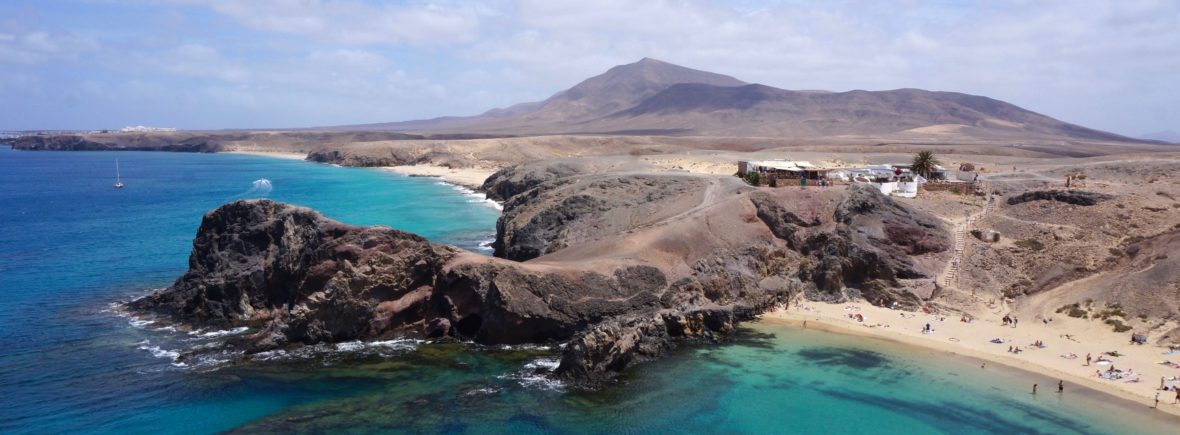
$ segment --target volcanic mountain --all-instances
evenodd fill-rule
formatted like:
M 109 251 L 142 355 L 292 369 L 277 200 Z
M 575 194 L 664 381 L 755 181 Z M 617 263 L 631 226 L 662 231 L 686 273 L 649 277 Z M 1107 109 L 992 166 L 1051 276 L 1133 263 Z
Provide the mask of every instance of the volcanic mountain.
M 991 98 L 960 93 L 909 89 L 835 92 L 786 90 L 758 84 L 749 84 L 729 76 L 691 69 L 646 57 L 635 63 L 615 67 L 540 102 L 524 103 L 468 117 L 448 117 L 426 120 L 337 127 L 332 130 L 384 130 L 436 134 L 630 134 L 807 138 L 841 136 L 906 137 L 966 137 L 988 139 L 1045 139 L 1142 142 L 1119 135 L 1074 125 Z

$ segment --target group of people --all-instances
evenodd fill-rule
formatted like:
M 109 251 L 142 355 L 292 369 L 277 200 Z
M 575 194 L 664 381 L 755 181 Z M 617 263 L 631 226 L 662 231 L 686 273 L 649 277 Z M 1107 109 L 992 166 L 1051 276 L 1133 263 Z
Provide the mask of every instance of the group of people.
M 1059 393 L 1063 393 L 1064 391 L 1064 384 L 1063 380 L 1059 380 L 1058 385 L 1057 392 Z M 1038 384 L 1034 383 L 1032 391 L 1033 395 L 1037 393 Z
M 1175 398 L 1172 404 L 1180 404 L 1180 388 L 1173 388 L 1176 392 Z M 1157 392 L 1154 399 L 1155 403 L 1155 407 L 1158 407 L 1160 400 L 1160 392 Z
M 1180 386 L 1175 386 L 1167 384 L 1168 379 L 1161 377 L 1160 386 L 1159 390 L 1164 391 L 1175 391 L 1175 398 L 1172 404 L 1180 404 Z M 1159 407 L 1158 406 L 1161 392 L 1157 392 L 1155 396 L 1155 406 Z M 1177 380 L 1174 376 L 1171 380 Z
M 1007 326 L 1011 325 L 1014 329 L 1017 326 L 1018 320 L 1015 316 L 1005 315 L 1002 319 L 1002 325 Z

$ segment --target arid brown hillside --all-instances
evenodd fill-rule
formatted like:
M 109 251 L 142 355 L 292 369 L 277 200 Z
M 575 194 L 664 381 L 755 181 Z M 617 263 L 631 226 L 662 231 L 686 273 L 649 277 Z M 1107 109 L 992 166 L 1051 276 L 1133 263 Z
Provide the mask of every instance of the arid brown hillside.
M 618 66 L 540 102 L 520 104 L 470 117 L 448 117 L 429 120 L 335 127 L 331 130 L 378 130 L 423 133 L 470 133 L 526 135 L 553 134 L 637 134 L 801 138 L 884 135 L 912 135 L 948 138 L 1015 140 L 1042 139 L 1132 142 L 1142 141 L 1066 123 L 992 98 L 951 92 L 935 92 L 917 89 L 834 92 L 785 90 L 763 85 L 745 83 L 732 77 L 695 70 L 647 58 L 632 64 Z

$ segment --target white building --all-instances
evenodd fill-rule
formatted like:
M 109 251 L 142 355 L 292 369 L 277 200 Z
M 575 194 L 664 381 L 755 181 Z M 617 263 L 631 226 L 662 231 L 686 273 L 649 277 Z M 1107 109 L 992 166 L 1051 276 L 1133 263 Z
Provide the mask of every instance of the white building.
M 126 126 L 119 131 L 124 132 L 174 132 L 178 130 L 175 128 L 148 127 L 148 126 Z

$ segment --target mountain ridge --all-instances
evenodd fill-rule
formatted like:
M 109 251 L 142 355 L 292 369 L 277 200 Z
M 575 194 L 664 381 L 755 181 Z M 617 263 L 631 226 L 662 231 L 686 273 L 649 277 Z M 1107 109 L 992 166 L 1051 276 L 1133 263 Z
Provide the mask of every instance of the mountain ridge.
M 788 90 L 757 83 L 748 83 L 727 75 L 697 70 L 645 57 L 638 62 L 616 66 L 541 101 L 521 103 L 472 116 L 333 127 L 329 130 L 387 130 L 417 133 L 513 134 L 518 135 L 565 134 L 661 134 L 684 136 L 733 136 L 806 138 L 840 136 L 928 137 L 943 138 L 951 136 L 1001 140 L 1038 139 L 1131 142 L 1146 141 L 1065 122 L 997 99 L 964 93 L 907 88 L 879 91 L 855 90 L 840 92 L 809 90 Z

